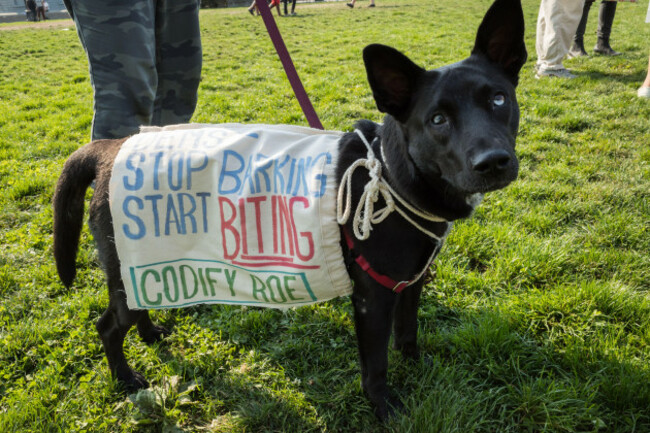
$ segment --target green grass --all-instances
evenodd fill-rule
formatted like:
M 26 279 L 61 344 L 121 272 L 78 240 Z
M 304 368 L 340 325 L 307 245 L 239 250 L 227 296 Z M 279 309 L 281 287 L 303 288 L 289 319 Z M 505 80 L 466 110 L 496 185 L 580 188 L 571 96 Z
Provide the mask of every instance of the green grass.
M 524 66 L 519 91 L 522 118 L 518 149 L 521 162 L 521 178 L 505 190 L 489 194 L 473 219 L 458 223 L 436 263 L 437 278 L 427 286 L 420 314 L 420 342 L 426 357 L 420 363 L 406 364 L 391 351 L 389 379 L 410 410 L 385 428 L 376 421 L 360 387 L 351 305 L 348 298 L 285 312 L 226 306 L 200 307 L 154 313 L 156 319 L 175 331 L 165 342 L 148 348 L 133 333 L 128 336 L 127 357 L 152 381 L 152 388 L 133 396 L 123 397 L 110 377 L 94 324 L 108 300 L 90 234 L 84 230 L 79 258 L 79 276 L 70 291 L 59 283 L 51 256 L 51 200 L 54 184 L 66 157 L 88 139 L 92 116 L 92 95 L 85 56 L 73 28 L 0 30 L 0 387 L 0 430 L 42 432 L 101 431 L 329 432 L 650 432 L 650 103 L 634 96 L 647 71 L 650 25 L 642 24 L 648 2 L 618 5 L 612 45 L 624 55 L 614 58 L 593 56 L 565 62 L 580 75 L 571 81 L 533 79 L 534 31 L 539 1 L 524 0 L 530 61 Z M 357 118 L 381 121 L 366 83 L 360 52 L 367 43 L 379 42 L 395 46 L 429 69 L 466 57 L 488 0 L 465 2 L 378 0 L 378 7 L 349 9 L 342 3 L 298 5 L 298 16 L 278 21 L 311 99 L 327 129 L 349 130 Z M 229 122 L 306 123 L 259 18 L 238 9 L 201 11 L 205 62 L 195 122 Z M 595 43 L 596 12 L 592 12 L 587 32 L 587 47 Z

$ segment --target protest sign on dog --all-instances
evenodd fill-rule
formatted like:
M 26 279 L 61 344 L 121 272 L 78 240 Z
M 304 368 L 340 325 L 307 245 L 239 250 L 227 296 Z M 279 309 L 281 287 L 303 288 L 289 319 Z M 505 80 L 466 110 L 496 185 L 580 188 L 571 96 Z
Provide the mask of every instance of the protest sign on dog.
M 110 187 L 110 203 L 117 249 L 129 307 L 135 309 L 153 309 L 188 306 L 203 303 L 241 304 L 282 308 L 319 302 L 351 293 L 351 284 L 342 259 L 339 229 L 336 219 L 335 166 L 341 132 L 327 132 L 301 127 L 229 124 L 225 125 L 185 125 L 177 127 L 149 128 L 125 142 L 115 161 Z

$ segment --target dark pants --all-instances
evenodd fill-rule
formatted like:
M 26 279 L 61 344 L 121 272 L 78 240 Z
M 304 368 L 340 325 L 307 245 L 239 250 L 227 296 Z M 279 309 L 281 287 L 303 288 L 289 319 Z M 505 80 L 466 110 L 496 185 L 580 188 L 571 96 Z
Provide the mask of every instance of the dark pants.
M 290 0 L 283 0 L 284 4 L 284 12 L 286 16 L 288 13 L 288 7 L 287 5 Z M 293 0 L 291 11 L 291 13 L 294 13 L 296 4 L 296 0 Z
M 120 138 L 138 132 L 140 125 L 165 125 L 189 122 L 195 109 L 202 64 L 202 53 L 199 26 L 199 0 L 65 0 L 66 5 L 76 24 L 79 37 L 88 57 L 91 82 L 94 89 L 94 114 L 91 139 Z
M 616 9 L 618 3 L 614 1 L 607 1 L 603 0 L 600 5 L 599 14 L 599 20 L 597 32 L 598 39 L 601 40 L 609 41 Z M 584 40 L 584 34 L 586 29 L 589 11 L 595 0 L 586 0 L 585 3 L 581 20 L 579 24 L 573 40 L 582 45 Z

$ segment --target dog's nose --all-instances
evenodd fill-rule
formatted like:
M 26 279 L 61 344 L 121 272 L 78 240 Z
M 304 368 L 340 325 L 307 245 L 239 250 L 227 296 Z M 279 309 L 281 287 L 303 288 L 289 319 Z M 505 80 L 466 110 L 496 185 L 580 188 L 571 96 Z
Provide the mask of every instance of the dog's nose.
M 487 174 L 491 172 L 497 172 L 505 170 L 509 166 L 511 159 L 510 154 L 504 150 L 490 150 L 474 157 L 471 160 L 471 166 L 473 170 L 481 174 Z

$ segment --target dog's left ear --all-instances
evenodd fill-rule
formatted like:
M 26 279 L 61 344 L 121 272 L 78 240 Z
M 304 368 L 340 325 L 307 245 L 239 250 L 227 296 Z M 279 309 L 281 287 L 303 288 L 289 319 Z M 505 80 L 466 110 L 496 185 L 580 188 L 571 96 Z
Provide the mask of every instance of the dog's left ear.
M 404 121 L 408 117 L 415 88 L 420 77 L 425 71 L 396 49 L 380 44 L 373 44 L 367 46 L 363 51 L 363 57 L 367 73 L 368 80 L 377 106 L 379 111 L 390 114 L 399 121 Z
M 502 68 L 515 86 L 517 85 L 519 72 L 528 57 L 524 41 L 524 18 L 520 0 L 496 0 L 487 12 L 478 30 L 475 45 L 471 53 L 481 55 Z

